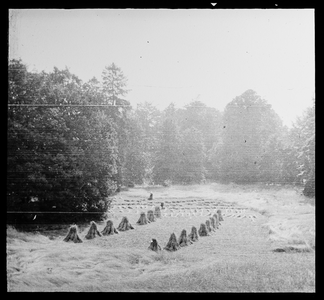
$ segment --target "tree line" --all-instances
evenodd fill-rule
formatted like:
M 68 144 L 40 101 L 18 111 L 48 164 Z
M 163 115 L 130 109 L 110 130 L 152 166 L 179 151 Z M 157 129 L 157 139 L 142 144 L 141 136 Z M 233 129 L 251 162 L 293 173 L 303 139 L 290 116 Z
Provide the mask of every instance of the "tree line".
M 103 69 L 101 81 L 94 78 L 85 83 L 67 69 L 61 70 L 54 68 L 53 72 L 29 72 L 21 60 L 10 60 L 8 70 L 7 186 L 7 205 L 9 209 L 27 209 L 33 202 L 41 210 L 104 212 L 109 204 L 109 197 L 122 187 L 145 183 L 166 185 L 202 183 L 207 180 L 212 181 L 241 183 L 269 183 L 303 185 L 305 195 L 314 197 L 315 159 L 315 103 L 298 118 L 291 128 L 287 128 L 269 104 L 252 90 L 248 90 L 231 101 L 222 112 L 207 106 L 197 99 L 180 109 L 172 103 L 162 111 L 146 101 L 134 107 L 123 98 L 127 93 L 127 79 L 120 68 L 113 63 Z

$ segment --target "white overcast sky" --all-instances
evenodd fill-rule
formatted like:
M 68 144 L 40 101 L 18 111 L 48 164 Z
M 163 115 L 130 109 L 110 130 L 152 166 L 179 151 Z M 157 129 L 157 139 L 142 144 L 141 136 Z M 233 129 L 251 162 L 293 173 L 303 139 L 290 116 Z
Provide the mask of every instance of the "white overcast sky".
M 52 71 L 55 66 L 61 69 L 67 68 L 85 82 L 95 76 L 100 81 L 103 68 L 113 62 L 122 69 L 128 80 L 128 86 L 131 90 L 126 97 L 132 104 L 147 101 L 162 109 L 173 101 L 178 108 L 197 98 L 203 102 L 222 111 L 229 102 L 249 89 L 255 90 L 259 95 L 270 103 L 287 126 L 306 108 L 312 105 L 315 89 L 314 9 L 185 9 L 181 10 L 161 9 L 59 10 L 25 10 L 9 10 L 9 59 L 22 59 L 30 71 Z

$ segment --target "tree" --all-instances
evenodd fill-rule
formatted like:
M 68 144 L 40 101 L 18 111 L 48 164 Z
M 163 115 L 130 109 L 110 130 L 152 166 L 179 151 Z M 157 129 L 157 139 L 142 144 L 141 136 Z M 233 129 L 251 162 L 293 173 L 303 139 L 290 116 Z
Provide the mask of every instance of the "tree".
M 7 182 L 8 208 L 23 209 L 30 209 L 31 201 L 37 201 L 37 210 L 84 211 L 106 212 L 108 203 L 107 196 L 116 189 L 114 178 L 116 172 L 117 148 L 116 143 L 116 133 L 111 119 L 106 117 L 100 110 L 83 105 L 91 104 L 91 100 L 99 98 L 99 93 L 94 93 L 90 83 L 84 86 L 80 80 L 66 69 L 61 71 L 55 68 L 52 73 L 29 73 L 24 65 L 19 61 L 11 61 L 9 65 L 9 104 L 16 104 L 55 105 L 51 107 L 42 106 L 22 107 L 13 106 L 8 108 L 8 178 Z M 62 106 L 71 104 L 73 106 Z
M 102 78 L 103 82 L 102 89 L 105 95 L 107 95 L 107 104 L 113 105 L 120 104 L 122 99 L 118 98 L 121 96 L 125 96 L 128 92 L 129 90 L 126 89 L 127 83 L 127 79 L 124 75 L 121 69 L 118 67 L 113 63 L 110 65 L 105 67 L 102 73 Z
M 193 127 L 200 131 L 204 148 L 207 154 L 204 161 L 205 173 L 206 178 L 211 178 L 215 179 L 217 171 L 214 170 L 218 168 L 211 160 L 210 162 L 210 157 L 215 149 L 215 145 L 220 144 L 221 134 L 221 113 L 216 109 L 211 107 L 207 107 L 204 103 L 198 100 L 195 100 L 184 107 L 186 108 L 178 110 L 180 128 L 181 132 Z
M 205 171 L 204 167 L 205 155 L 204 146 L 201 132 L 193 127 L 185 130 L 183 133 L 181 141 L 180 152 L 181 153 L 180 164 L 179 181 L 186 184 L 201 183 L 205 178 Z
M 151 183 L 153 180 L 153 173 L 155 154 L 158 148 L 158 127 L 161 121 L 161 112 L 155 107 L 150 103 L 146 102 L 138 104 L 134 114 L 135 122 L 138 129 L 140 133 L 138 137 L 134 135 L 134 137 L 139 145 L 139 149 L 142 157 L 141 168 L 142 166 L 143 177 L 142 179 L 146 182 Z
M 161 128 L 159 136 L 159 146 L 156 153 L 156 159 L 154 167 L 154 181 L 159 184 L 163 184 L 167 179 L 173 182 L 176 181 L 180 171 L 179 169 L 180 147 L 180 136 L 178 126 L 176 120 L 175 108 L 173 103 L 171 103 L 164 112 L 163 122 Z
M 222 138 L 223 142 L 222 155 L 221 174 L 222 178 L 228 181 L 233 181 L 238 183 L 253 182 L 259 181 L 260 172 L 265 172 L 268 167 L 265 161 L 264 155 L 267 151 L 270 142 L 270 138 L 278 134 L 282 128 L 282 123 L 279 117 L 273 110 L 270 105 L 252 90 L 248 90 L 244 93 L 237 97 L 226 106 L 223 118 L 223 134 Z
M 130 91 L 126 89 L 127 83 L 127 79 L 124 75 L 122 70 L 113 63 L 110 65 L 105 67 L 102 73 L 102 84 L 101 88 L 103 95 L 103 104 L 112 105 L 105 110 L 106 115 L 113 120 L 114 128 L 117 134 L 118 146 L 118 153 L 117 170 L 118 172 L 116 178 L 119 186 L 123 183 L 123 170 L 125 169 L 126 155 L 126 150 L 129 137 L 129 133 L 128 130 L 130 125 L 128 121 L 128 115 L 131 109 L 130 103 L 127 100 L 120 98 L 125 96 Z
M 297 118 L 297 121 L 293 125 L 291 132 L 291 138 L 292 144 L 291 146 L 295 161 L 294 168 L 295 166 L 296 183 L 305 184 L 304 193 L 307 196 L 313 197 L 315 194 L 315 100 L 313 106 L 305 110 L 305 111 L 301 117 Z
M 145 177 L 147 161 L 147 155 L 145 151 L 143 151 L 145 142 L 144 138 L 144 134 L 133 114 L 131 114 L 128 121 L 128 141 L 125 149 L 124 150 L 125 156 L 125 160 L 124 165 L 122 171 L 123 177 L 123 181 L 127 183 L 131 183 L 142 184 Z

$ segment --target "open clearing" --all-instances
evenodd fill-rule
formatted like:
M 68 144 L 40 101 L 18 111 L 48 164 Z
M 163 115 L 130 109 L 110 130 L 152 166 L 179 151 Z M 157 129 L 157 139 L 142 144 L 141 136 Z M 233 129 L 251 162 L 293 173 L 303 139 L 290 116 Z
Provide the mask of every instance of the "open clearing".
M 120 193 L 115 197 L 114 205 L 107 215 L 113 222 L 116 228 L 124 215 L 136 229 L 110 236 L 98 237 L 92 240 L 85 239 L 89 226 L 80 228 L 79 235 L 84 242 L 79 244 L 62 242 L 68 230 L 53 231 L 47 234 L 19 232 L 12 228 L 7 228 L 7 282 L 9 291 L 153 291 L 157 292 L 170 291 L 232 292 L 267 291 L 315 292 L 315 207 L 310 205 L 298 189 L 285 187 L 267 186 L 240 186 L 232 184 L 225 185 L 213 183 L 204 185 L 161 187 L 136 187 Z M 197 228 L 218 210 L 222 210 L 224 219 L 219 228 L 208 237 L 199 237 L 199 241 L 172 253 L 165 251 L 156 253 L 147 249 L 153 237 L 163 249 L 173 231 L 178 238 L 183 228 L 189 233 L 193 225 Z M 136 224 L 141 212 L 146 212 L 163 202 L 165 207 L 162 211 L 162 218 L 152 223 L 140 226 Z M 98 222 L 99 231 L 103 230 L 105 222 Z M 152 201 L 146 200 L 151 192 L 155 195 Z

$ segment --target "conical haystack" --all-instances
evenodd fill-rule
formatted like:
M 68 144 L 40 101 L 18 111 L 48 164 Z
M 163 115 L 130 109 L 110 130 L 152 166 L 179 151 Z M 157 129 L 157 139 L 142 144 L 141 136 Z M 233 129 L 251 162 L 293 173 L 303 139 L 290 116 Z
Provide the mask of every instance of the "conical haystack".
M 147 220 L 145 212 L 142 212 L 140 215 L 140 217 L 138 221 L 137 222 L 138 225 L 145 225 L 149 223 L 149 221 Z
M 180 247 L 177 241 L 176 237 L 174 233 L 172 233 L 169 240 L 167 244 L 164 248 L 165 250 L 170 251 L 175 251 L 179 249 Z
M 221 210 L 217 210 L 217 213 L 219 217 L 219 221 L 222 222 L 220 221 L 224 221 Z
M 72 225 L 69 229 L 69 231 L 67 235 L 64 239 L 63 241 L 67 242 L 71 241 L 75 243 L 81 243 L 83 242 L 79 237 L 77 233 L 77 227 L 76 225 Z
M 178 243 L 180 247 L 188 246 L 190 244 L 190 240 L 188 240 L 186 231 L 184 228 L 181 233 L 179 238 Z
M 161 210 L 159 206 L 156 206 L 155 209 L 154 214 L 156 218 L 161 218 Z
M 206 220 L 205 225 L 206 223 L 206 226 L 207 232 L 211 232 L 212 231 L 210 223 L 210 220 Z
M 216 221 L 214 217 L 210 217 L 210 222 L 212 230 L 215 231 L 216 229 Z
M 207 231 L 206 226 L 204 223 L 201 223 L 198 233 L 199 233 L 199 236 L 207 236 L 209 235 Z
M 189 240 L 193 242 L 197 241 L 198 240 L 198 236 L 197 229 L 194 225 L 191 230 L 191 232 L 188 236 Z
M 101 236 L 101 235 L 97 228 L 97 224 L 93 221 L 90 222 L 91 225 L 87 234 L 85 237 L 87 239 L 92 239 L 96 237 L 97 235 L 100 236 Z
M 152 240 L 149 247 L 147 248 L 154 251 L 156 251 L 156 252 L 161 250 L 161 248 L 158 244 L 156 239 L 152 239 Z
M 118 232 L 114 226 L 112 221 L 110 220 L 108 220 L 106 224 L 106 227 L 103 229 L 102 234 L 102 235 L 106 236 L 109 235 L 118 234 Z
M 153 222 L 157 221 L 156 220 L 154 215 L 153 210 L 149 210 L 147 213 L 147 217 L 148 221 Z
M 219 221 L 219 215 L 218 214 L 214 214 L 213 217 L 215 218 L 216 224 L 216 228 L 218 229 L 220 224 Z
M 130 223 L 127 217 L 124 216 L 121 221 L 118 227 L 117 226 L 117 230 L 122 231 L 126 231 L 131 229 L 135 229 L 134 228 Z

